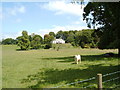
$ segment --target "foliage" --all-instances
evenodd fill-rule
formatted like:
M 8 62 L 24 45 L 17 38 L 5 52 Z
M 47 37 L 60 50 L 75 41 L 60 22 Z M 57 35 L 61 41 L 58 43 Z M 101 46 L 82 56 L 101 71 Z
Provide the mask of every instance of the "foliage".
M 88 27 L 92 27 L 91 26 L 95 27 L 97 25 L 101 26 L 99 27 L 98 28 L 96 31 L 100 37 L 100 42 L 98 43 L 98 47 L 101 49 L 107 49 L 118 48 L 119 50 L 119 57 L 120 55 L 120 36 L 119 38 L 120 31 L 119 29 L 120 15 L 119 11 L 120 7 L 119 2 L 112 2 L 114 3 L 108 2 L 89 2 L 85 8 L 84 9 L 84 15 L 83 13 L 84 21 L 85 19 L 88 25 Z
M 49 34 L 45 34 L 44 37 L 44 44 L 46 44 L 45 47 L 45 49 L 48 49 L 52 47 L 52 41 L 54 40 L 54 36 L 50 36 Z
M 75 34 L 72 32 L 70 32 L 66 40 L 66 42 L 67 42 L 71 43 L 75 41 Z
M 53 32 L 49 32 L 49 33 L 50 36 L 54 36 L 55 38 L 55 33 Z
M 7 38 L 3 40 L 2 40 L 1 44 L 6 45 L 12 44 L 16 44 L 16 40 L 15 40 L 11 38 Z
M 47 44 L 51 43 L 52 40 L 54 40 L 54 37 L 49 35 L 50 34 L 45 34 L 44 37 L 44 43 Z
M 63 31 L 61 30 L 57 32 L 56 37 L 56 38 L 60 38 L 64 39 L 66 43 L 71 43 L 71 45 L 76 46 L 81 46 L 83 49 L 85 45 L 86 46 L 89 48 L 90 47 L 94 48 L 97 47 L 98 41 L 99 43 L 99 38 L 97 34 L 94 32 L 96 30 L 92 29 L 84 29 L 79 31 L 74 30 L 73 32 L 73 30 L 67 31 Z
M 35 35 L 32 37 L 31 46 L 33 49 L 39 49 L 41 47 L 42 41 L 43 41 L 41 36 L 39 35 Z
M 27 31 L 23 31 L 22 34 L 22 36 L 19 36 L 15 39 L 18 41 L 16 41 L 18 46 L 22 49 L 20 50 L 36 49 L 43 48 L 48 49 L 52 47 L 52 41 L 56 38 L 54 37 L 59 38 L 63 38 L 61 39 L 65 40 L 66 43 L 71 43 L 71 45 L 75 47 L 79 47 L 79 46 L 83 48 L 91 48 L 89 47 L 93 48 L 97 47 L 97 45 L 99 41 L 99 37 L 96 32 L 93 32 L 96 30 L 92 29 L 85 29 L 81 30 L 77 31 L 78 30 L 63 31 L 61 30 L 56 33 L 58 34 L 56 34 L 53 32 L 49 32 L 49 34 L 45 34 L 44 36 L 44 40 L 41 36 L 34 33 L 33 33 L 30 35 L 28 35 Z M 7 40 L 7 42 L 8 43 L 9 43 L 8 41 L 13 40 L 14 39 L 9 39 L 11 40 Z M 10 41 L 12 42 L 14 41 Z
M 17 37 L 17 40 L 18 44 L 17 44 L 21 49 L 22 50 L 28 50 L 30 48 L 30 44 L 29 37 L 27 31 L 22 31 L 22 36 Z
M 63 40 L 63 31 L 61 30 L 57 32 L 56 37 L 57 39 L 62 38 Z
M 49 44 L 45 44 L 45 45 L 44 49 L 48 49 L 52 47 L 52 44 L 50 42 Z
M 76 32 L 75 35 L 75 41 L 76 45 L 78 45 L 82 47 L 83 48 L 85 48 L 86 45 L 89 49 L 90 45 L 90 44 L 93 45 L 91 43 L 94 42 L 94 37 L 92 35 L 94 31 L 95 30 L 81 30 L 83 31 Z M 97 42 L 98 42 L 98 41 L 97 40 Z M 93 46 L 93 47 L 94 47 L 95 46 Z

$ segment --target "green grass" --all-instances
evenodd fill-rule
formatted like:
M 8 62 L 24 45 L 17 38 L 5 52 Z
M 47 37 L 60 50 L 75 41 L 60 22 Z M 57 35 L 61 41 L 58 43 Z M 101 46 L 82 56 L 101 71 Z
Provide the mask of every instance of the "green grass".
M 14 46 L 9 45 L 5 45 L 3 46 L 2 47 L 2 87 L 5 88 L 42 88 L 55 87 L 61 85 L 65 85 L 65 84 L 81 80 L 87 79 L 91 77 L 93 77 L 97 75 L 97 73 L 101 73 L 104 74 L 116 71 L 118 71 L 118 66 L 119 68 L 118 62 L 118 58 L 116 57 L 104 57 L 102 54 L 109 52 L 117 53 L 117 50 L 108 50 L 90 49 L 70 48 L 63 48 L 58 51 L 57 51 L 53 49 L 46 49 L 22 51 L 16 51 L 17 46 L 13 45 Z M 93 84 L 97 82 L 96 81 L 92 81 L 92 82 L 80 84 L 65 86 L 62 88 L 73 88 L 80 87 L 86 85 Z M 82 57 L 82 63 L 77 65 L 78 64 L 74 64 L 74 58 L 73 58 L 75 54 L 80 54 Z M 119 84 L 115 81 L 113 81 L 107 84 L 104 84 L 104 88 L 113 87 Z M 109 79 L 116 76 L 113 75 L 112 77 L 108 77 L 103 80 Z M 96 84 L 95 85 L 94 87 L 96 87 Z

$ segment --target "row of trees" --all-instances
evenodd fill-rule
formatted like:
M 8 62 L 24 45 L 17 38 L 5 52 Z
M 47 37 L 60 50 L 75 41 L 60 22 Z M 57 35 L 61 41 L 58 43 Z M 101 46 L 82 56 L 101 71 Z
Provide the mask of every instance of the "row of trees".
M 28 33 L 29 32 L 25 31 L 22 32 L 22 36 L 17 37 L 16 40 L 12 39 L 13 38 L 8 38 L 2 41 L 2 44 L 17 44 L 22 50 L 35 49 L 43 48 L 47 49 L 52 47 L 52 43 L 51 43 L 55 38 L 57 39 L 61 38 L 61 39 L 65 40 L 66 43 L 71 43 L 71 45 L 76 46 L 81 46 L 83 48 L 87 47 L 91 47 L 92 48 L 97 47 L 97 43 L 99 42 L 99 39 L 97 35 L 95 35 L 97 34 L 93 32 L 96 30 L 90 29 L 85 29 L 87 30 L 83 30 L 77 31 L 78 30 L 63 31 L 61 30 L 56 33 L 56 34 L 53 32 L 49 32 L 49 34 L 45 34 L 43 39 L 40 35 L 39 35 L 32 33 L 34 34 L 28 35 Z
M 4 40 L 0 41 L 0 44 L 7 45 L 12 44 L 16 44 L 16 40 L 11 38 L 6 38 L 8 39 L 2 39 Z
M 84 31 L 84 29 L 80 31 L 75 30 L 74 32 L 73 30 L 67 31 L 60 31 L 56 34 L 56 38 L 60 38 L 64 39 L 66 43 L 70 43 L 74 46 L 81 46 L 83 48 L 87 47 L 91 47 L 92 48 L 97 47 L 97 45 L 99 41 L 99 39 L 97 35 L 94 31 L 96 30 L 92 29 L 85 29 Z

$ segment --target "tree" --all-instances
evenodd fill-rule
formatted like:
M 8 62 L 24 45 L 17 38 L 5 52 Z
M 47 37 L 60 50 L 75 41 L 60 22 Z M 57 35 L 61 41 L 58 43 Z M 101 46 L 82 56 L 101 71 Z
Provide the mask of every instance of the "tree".
M 50 34 L 45 34 L 44 37 L 44 43 L 47 44 L 51 43 L 52 40 L 54 40 L 54 37 L 49 35 Z
M 56 36 L 57 40 L 59 38 L 63 38 L 63 31 L 61 30 L 57 32 Z
M 118 51 L 118 56 L 120 56 L 120 35 L 119 37 L 120 32 L 119 28 L 120 16 L 120 3 L 118 2 L 111 2 L 113 3 L 107 2 L 89 2 L 84 9 L 84 14 L 83 12 L 84 21 L 85 19 L 88 25 L 88 27 L 94 26 L 93 27 L 100 25 L 101 26 L 97 28 L 96 31 L 97 32 L 99 33 L 100 39 L 99 43 L 98 44 L 98 48 L 103 49 L 114 49 L 112 48 L 116 49 L 117 47 Z
M 3 42 L 0 42 L 4 45 L 15 44 L 16 44 L 16 40 L 15 40 L 11 38 L 7 38 L 1 41 Z
M 54 36 L 55 38 L 55 33 L 53 32 L 49 32 L 49 33 L 50 36 Z
M 69 32 L 67 31 L 63 31 L 61 30 L 57 32 L 56 37 L 58 40 L 60 38 L 66 41 L 67 41 L 67 37 L 69 36 Z
M 70 32 L 67 38 L 66 42 L 72 43 L 73 41 L 74 43 L 75 37 L 74 33 Z
M 52 40 L 54 40 L 54 36 L 50 36 L 49 34 L 45 34 L 44 37 L 44 44 L 46 44 L 45 47 L 45 49 L 48 49 L 52 47 Z
M 93 39 L 92 35 L 93 31 L 94 30 L 87 29 L 89 30 L 84 29 L 81 31 L 79 31 L 75 33 L 75 42 L 76 46 L 81 46 L 83 49 L 85 46 L 90 47 L 90 43 L 92 43 Z
M 17 37 L 17 40 L 18 44 L 17 44 L 21 49 L 22 50 L 28 50 L 30 48 L 30 44 L 29 37 L 27 31 L 22 31 L 22 36 Z
M 39 49 L 41 47 L 42 41 L 43 41 L 41 36 L 39 35 L 35 35 L 32 37 L 31 46 L 33 49 Z

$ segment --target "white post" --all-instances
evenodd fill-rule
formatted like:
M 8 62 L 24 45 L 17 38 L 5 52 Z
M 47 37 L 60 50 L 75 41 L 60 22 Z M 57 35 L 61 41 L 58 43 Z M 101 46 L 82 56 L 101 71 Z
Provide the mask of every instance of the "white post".
M 102 90 L 102 74 L 97 74 L 97 78 L 98 82 L 97 80 L 98 84 L 98 90 Z

